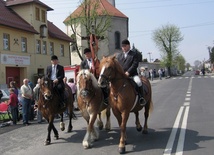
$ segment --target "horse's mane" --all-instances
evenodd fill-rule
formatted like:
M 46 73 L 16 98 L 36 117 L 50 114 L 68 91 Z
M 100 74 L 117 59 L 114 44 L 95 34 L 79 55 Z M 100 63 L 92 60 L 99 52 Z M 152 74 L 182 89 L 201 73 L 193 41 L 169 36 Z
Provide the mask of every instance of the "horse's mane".
M 87 76 L 88 77 L 92 80 L 92 85 L 93 83 L 94 88 L 99 88 L 98 85 L 97 79 L 95 77 L 88 69 L 83 69 L 81 70 L 80 70 L 77 76 L 77 88 L 79 88 L 79 84 L 80 76 L 83 75 Z
M 101 61 L 100 66 L 102 66 L 106 63 L 110 64 L 108 65 L 110 66 L 114 68 L 116 69 L 114 70 L 116 70 L 118 74 L 122 75 L 124 78 L 128 78 L 125 74 L 125 73 L 122 67 L 117 60 L 115 54 L 114 56 L 104 57 Z

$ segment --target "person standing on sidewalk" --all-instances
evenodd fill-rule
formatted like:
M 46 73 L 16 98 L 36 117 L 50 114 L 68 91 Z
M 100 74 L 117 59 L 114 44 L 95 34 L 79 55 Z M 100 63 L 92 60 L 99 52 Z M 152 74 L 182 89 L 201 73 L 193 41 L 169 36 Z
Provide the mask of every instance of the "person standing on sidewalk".
M 18 107 L 18 101 L 19 103 L 17 95 L 15 93 L 15 89 L 13 88 L 9 88 L 10 97 L 9 98 L 8 105 L 9 105 L 12 117 L 13 125 L 16 125 L 17 121 L 17 117 L 18 115 L 17 113 L 18 109 L 17 111 Z
M 159 78 L 161 81 L 162 79 L 162 70 L 160 69 L 158 70 Z
M 29 81 L 26 77 L 23 81 L 23 85 L 21 87 L 21 91 L 22 97 L 21 101 L 22 105 L 23 123 L 23 125 L 29 126 L 27 125 L 31 124 L 27 121 L 29 121 L 29 107 L 31 106 L 32 98 L 33 96 L 31 87 L 28 85 L 28 81 Z

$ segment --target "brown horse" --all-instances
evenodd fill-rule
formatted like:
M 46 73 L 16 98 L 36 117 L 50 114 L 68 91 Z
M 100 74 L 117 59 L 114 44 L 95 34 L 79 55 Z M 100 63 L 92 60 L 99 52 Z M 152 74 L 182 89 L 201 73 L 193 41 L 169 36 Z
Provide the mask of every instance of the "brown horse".
M 82 144 L 84 148 L 90 148 L 92 145 L 93 141 L 98 140 L 99 136 L 99 134 L 94 125 L 97 117 L 98 119 L 97 123 L 100 130 L 103 128 L 103 123 L 101 119 L 101 112 L 106 110 L 106 116 L 107 116 L 106 120 L 106 124 L 105 126 L 106 130 L 110 130 L 110 107 L 104 104 L 103 101 L 103 94 L 101 89 L 98 85 L 97 81 L 93 74 L 88 70 L 87 70 L 82 69 L 78 74 L 77 79 L 77 94 L 78 106 L 84 119 L 87 121 L 87 131 L 83 140 Z
M 121 134 L 120 136 L 119 151 L 121 154 L 125 153 L 126 135 L 126 126 L 129 116 L 130 112 L 134 112 L 135 114 L 136 120 L 135 124 L 138 131 L 142 131 L 142 127 L 139 120 L 139 111 L 144 107 L 139 105 L 138 102 L 138 96 L 134 86 L 133 83 L 130 78 L 126 76 L 122 68 L 118 62 L 115 58 L 115 56 L 111 57 L 104 57 L 101 61 L 100 66 L 101 72 L 100 70 L 100 75 L 98 81 L 99 86 L 101 87 L 105 87 L 106 85 L 110 85 L 110 97 L 109 101 L 113 112 L 115 116 L 116 117 L 120 128 Z M 152 98 L 152 92 L 150 83 L 146 78 L 142 77 L 141 79 L 143 83 L 143 85 L 147 88 L 147 92 L 143 94 L 146 101 L 145 110 L 144 117 L 145 115 L 145 121 L 143 129 L 143 133 L 148 133 L 148 129 L 147 122 L 149 114 L 149 112 L 152 108 L 153 107 Z
M 48 145 L 51 143 L 51 139 L 50 134 L 51 134 L 51 130 L 53 130 L 55 138 L 57 139 L 60 137 L 59 136 L 58 132 L 53 123 L 56 114 L 60 114 L 61 118 L 60 123 L 60 127 L 63 132 L 65 129 L 65 125 L 63 121 L 63 113 L 68 107 L 69 119 L 69 123 L 68 127 L 67 132 L 71 132 L 73 127 L 72 124 L 71 119 L 75 117 L 74 113 L 73 112 L 73 103 L 74 101 L 71 89 L 66 83 L 65 88 L 65 105 L 67 105 L 63 109 L 59 107 L 60 97 L 57 88 L 53 86 L 53 81 L 46 77 L 41 79 L 40 87 L 40 91 L 38 105 L 38 109 L 42 112 L 42 116 L 48 121 L 48 133 L 47 138 L 44 143 L 44 145 Z

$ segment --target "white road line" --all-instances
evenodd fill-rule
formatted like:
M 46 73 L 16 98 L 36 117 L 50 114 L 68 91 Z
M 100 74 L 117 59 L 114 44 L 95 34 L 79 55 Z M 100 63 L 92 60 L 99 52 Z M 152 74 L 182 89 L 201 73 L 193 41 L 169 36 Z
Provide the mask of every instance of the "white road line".
M 186 128 L 187 126 L 187 122 L 189 111 L 189 107 L 188 105 L 185 109 L 183 120 L 181 127 L 180 135 L 178 140 L 177 149 L 175 155 L 183 155 L 183 151 L 185 139 Z
M 167 145 L 164 151 L 164 154 L 162 155 L 171 155 L 172 149 L 175 139 L 177 131 L 179 126 L 179 121 L 180 123 L 181 116 L 183 112 L 184 107 L 183 106 L 181 107 L 180 108 L 176 118 L 175 122 L 173 126 L 173 128 L 170 135 L 169 139 L 167 143 Z

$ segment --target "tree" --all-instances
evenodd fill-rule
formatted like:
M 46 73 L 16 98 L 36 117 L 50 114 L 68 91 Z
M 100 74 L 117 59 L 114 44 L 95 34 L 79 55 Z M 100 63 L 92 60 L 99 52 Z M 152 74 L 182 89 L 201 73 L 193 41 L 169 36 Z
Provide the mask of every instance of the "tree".
M 73 14 L 70 15 L 69 19 L 64 21 L 65 24 L 70 26 L 73 34 L 71 36 L 74 41 L 75 42 L 71 45 L 75 47 L 77 53 L 81 60 L 83 60 L 82 56 L 80 53 L 81 48 L 78 44 L 82 39 L 88 41 L 88 48 L 89 46 L 89 38 L 90 34 L 94 34 L 97 38 L 99 42 L 99 40 L 107 39 L 106 34 L 107 30 L 110 28 L 111 24 L 111 16 L 105 9 L 101 9 L 104 7 L 101 7 L 99 1 L 95 0 L 82 0 L 80 5 L 77 10 L 75 10 Z M 84 34 L 81 32 L 85 32 L 85 36 L 81 36 Z
M 184 58 L 180 53 L 179 55 L 178 55 L 174 58 L 174 62 L 173 60 L 175 66 L 177 66 L 177 69 L 183 72 L 185 71 L 185 64 L 186 62 Z
M 181 34 L 180 29 L 174 25 L 168 24 L 169 25 L 162 26 L 162 27 L 158 29 L 153 32 L 153 36 L 152 38 L 156 45 L 162 53 L 161 55 L 164 63 L 167 68 L 170 77 L 171 75 L 171 69 L 173 58 L 173 57 L 179 53 L 178 48 L 179 43 L 183 40 L 183 38 Z
M 186 63 L 187 72 L 188 71 L 189 71 L 191 66 L 190 63 Z

